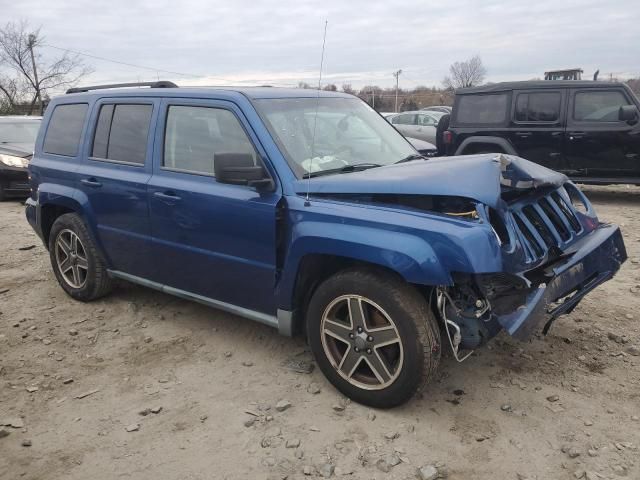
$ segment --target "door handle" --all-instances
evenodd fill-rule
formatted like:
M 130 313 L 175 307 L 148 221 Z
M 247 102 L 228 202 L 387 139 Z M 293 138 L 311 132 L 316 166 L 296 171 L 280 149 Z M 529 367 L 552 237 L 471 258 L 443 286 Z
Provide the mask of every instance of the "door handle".
M 533 134 L 530 132 L 516 132 L 515 135 L 521 138 L 526 138 L 531 136 Z
M 640 154 L 636 153 L 629 153 L 625 155 L 626 158 L 631 159 L 637 159 Z
M 92 177 L 90 178 L 81 179 L 80 182 L 84 185 L 95 188 L 98 188 L 102 186 L 102 183 L 96 180 L 96 179 Z
M 549 157 L 553 158 L 561 156 L 561 153 L 559 152 L 550 152 L 549 155 Z
M 177 196 L 174 192 L 170 191 L 164 192 L 156 191 L 153 195 L 160 200 L 170 204 L 181 200 L 181 197 Z
M 569 140 L 579 139 L 584 137 L 586 136 L 586 132 L 570 132 L 569 135 Z

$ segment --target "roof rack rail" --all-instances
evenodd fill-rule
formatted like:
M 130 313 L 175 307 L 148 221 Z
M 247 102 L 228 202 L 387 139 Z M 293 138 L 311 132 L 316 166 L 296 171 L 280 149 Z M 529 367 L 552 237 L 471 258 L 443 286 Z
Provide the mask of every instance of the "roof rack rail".
M 167 88 L 178 88 L 178 85 L 170 81 L 158 81 L 154 82 L 139 82 L 129 83 L 111 84 L 71 88 L 66 91 L 66 94 L 85 92 L 93 90 L 108 89 L 114 88 L 133 87 Z

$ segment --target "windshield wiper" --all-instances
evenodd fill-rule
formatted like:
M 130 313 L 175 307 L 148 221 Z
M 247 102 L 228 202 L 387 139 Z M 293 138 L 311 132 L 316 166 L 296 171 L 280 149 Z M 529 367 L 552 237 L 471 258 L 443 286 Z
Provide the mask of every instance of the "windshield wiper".
M 419 159 L 426 159 L 427 157 L 422 156 L 424 155 L 419 154 L 415 153 L 417 154 L 411 154 L 404 158 L 394 163 L 397 163 L 395 164 L 403 163 Z
M 356 171 L 360 171 L 372 168 L 381 167 L 382 165 L 374 163 L 361 163 L 357 164 L 347 165 L 343 167 L 318 171 L 316 172 L 306 173 L 302 178 L 311 178 L 319 176 L 334 174 L 344 173 L 348 173 Z

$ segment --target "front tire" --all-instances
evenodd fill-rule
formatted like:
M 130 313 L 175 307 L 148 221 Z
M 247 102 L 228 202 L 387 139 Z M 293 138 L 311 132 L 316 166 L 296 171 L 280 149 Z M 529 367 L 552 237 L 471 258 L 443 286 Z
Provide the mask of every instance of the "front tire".
M 440 337 L 437 323 L 424 298 L 418 291 L 399 278 L 389 273 L 363 269 L 354 269 L 337 273 L 320 285 L 314 293 L 307 312 L 307 329 L 310 346 L 320 369 L 336 388 L 351 399 L 363 404 L 380 408 L 390 408 L 406 402 L 431 378 L 437 367 L 440 357 Z
M 61 287 L 74 299 L 86 302 L 96 299 L 108 293 L 111 288 L 111 279 L 108 274 L 106 265 L 99 251 L 89 234 L 86 226 L 81 218 L 75 213 L 61 215 L 54 221 L 49 237 L 49 254 L 54 273 Z

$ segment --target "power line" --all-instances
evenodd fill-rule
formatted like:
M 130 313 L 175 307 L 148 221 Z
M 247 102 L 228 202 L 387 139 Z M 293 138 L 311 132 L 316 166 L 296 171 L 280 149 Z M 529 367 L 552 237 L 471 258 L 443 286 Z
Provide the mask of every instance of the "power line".
M 227 82 L 232 82 L 231 80 L 219 77 L 211 77 L 207 75 L 199 75 L 188 73 L 179 72 L 146 66 L 120 61 L 88 53 L 67 48 L 60 47 L 49 44 L 41 44 L 43 46 L 62 51 L 70 52 L 79 55 L 99 60 L 136 68 L 157 72 L 165 73 L 187 77 L 192 77 L 196 78 L 200 77 L 204 77 Z
M 56 46 L 49 44 L 41 44 L 43 46 L 66 52 L 70 52 L 79 55 L 99 60 L 135 68 L 147 70 L 157 73 L 164 73 L 186 77 L 199 78 L 204 78 L 224 82 L 228 85 L 236 85 L 239 83 L 247 83 L 247 81 L 239 80 L 233 80 L 221 77 L 214 77 L 204 74 L 199 75 L 191 73 L 178 72 L 125 62 L 80 51 Z M 249 83 L 256 84 L 263 84 L 287 86 L 297 86 L 296 83 L 273 82 L 265 81 L 253 80 Z

